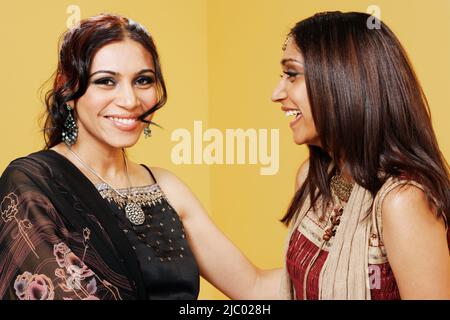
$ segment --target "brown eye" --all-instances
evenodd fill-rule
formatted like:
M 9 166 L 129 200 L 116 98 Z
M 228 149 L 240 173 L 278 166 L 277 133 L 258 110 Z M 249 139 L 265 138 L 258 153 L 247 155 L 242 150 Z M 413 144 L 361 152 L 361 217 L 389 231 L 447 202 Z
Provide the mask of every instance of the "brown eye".
M 289 78 L 293 78 L 293 77 L 295 78 L 299 73 L 288 71 L 284 72 L 284 75 L 285 73 L 288 77 Z
M 296 80 L 295 79 L 299 76 L 304 74 L 303 73 L 291 71 L 283 71 L 283 74 L 286 75 L 288 80 L 292 82 Z
M 150 85 L 155 82 L 153 78 L 151 77 L 140 77 L 136 80 L 136 84 L 140 86 L 146 86 Z
M 102 79 L 98 79 L 94 81 L 94 84 L 106 86 L 113 86 L 115 83 L 113 79 L 111 78 L 100 78 Z

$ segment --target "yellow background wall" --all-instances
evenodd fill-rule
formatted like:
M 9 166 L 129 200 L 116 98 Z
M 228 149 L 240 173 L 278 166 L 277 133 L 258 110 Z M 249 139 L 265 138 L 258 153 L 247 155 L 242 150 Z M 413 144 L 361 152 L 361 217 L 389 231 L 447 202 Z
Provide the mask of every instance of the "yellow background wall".
M 103 12 L 120 13 L 145 25 L 155 39 L 160 54 L 169 94 L 168 104 L 157 115 L 156 121 L 164 126 L 164 130 L 153 129 L 153 137 L 139 142 L 129 153 L 135 160 L 171 170 L 189 184 L 221 229 L 256 265 L 266 268 L 282 266 L 285 230 L 279 221 L 293 194 L 294 177 L 297 167 L 306 157 L 306 148 L 293 145 L 288 122 L 277 105 L 270 101 L 271 90 L 279 80 L 280 68 L 281 46 L 288 31 L 296 22 L 319 11 L 365 11 L 370 4 L 381 8 L 381 17 L 398 36 L 409 54 L 430 103 L 434 127 L 445 158 L 450 160 L 450 138 L 448 126 L 450 115 L 450 0 L 380 1 L 348 0 L 343 1 L 273 0 L 196 0 L 104 1 L 60 1 L 44 0 L 26 3 L 1 0 L 0 5 L 2 16 L 0 20 L 1 57 L 0 98 L 0 171 L 12 160 L 42 148 L 43 142 L 38 120 L 44 109 L 39 89 L 55 70 L 58 38 L 66 27 L 68 5 L 79 5 L 82 18 Z M 277 175 L 263 176 L 259 174 L 260 165 L 174 165 L 169 154 L 175 143 L 170 140 L 171 134 L 176 128 L 186 128 L 193 133 L 193 120 L 203 120 L 203 128 L 234 129 L 280 129 L 280 167 Z M 199 299 L 221 299 L 226 298 L 203 280 Z

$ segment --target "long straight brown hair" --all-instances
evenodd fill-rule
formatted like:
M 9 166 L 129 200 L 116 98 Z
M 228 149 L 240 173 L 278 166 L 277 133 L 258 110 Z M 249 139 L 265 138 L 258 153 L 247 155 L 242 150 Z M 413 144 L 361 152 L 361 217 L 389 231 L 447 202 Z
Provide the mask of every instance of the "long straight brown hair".
M 432 127 L 428 103 L 405 51 L 393 32 L 380 20 L 380 28 L 369 29 L 366 24 L 371 15 L 355 12 L 328 12 L 317 14 L 295 24 L 290 33 L 304 58 L 306 87 L 314 121 L 323 147 L 309 146 L 309 169 L 306 180 L 296 193 L 286 214 L 281 221 L 288 224 L 309 195 L 313 206 L 320 195 L 324 203 L 332 199 L 329 182 L 335 170 L 329 171 L 329 166 L 343 159 L 355 182 L 375 195 L 389 176 L 404 176 L 418 182 L 424 187 L 430 205 L 435 205 L 439 214 L 443 213 L 450 222 L 450 192 L 449 167 L 440 150 Z

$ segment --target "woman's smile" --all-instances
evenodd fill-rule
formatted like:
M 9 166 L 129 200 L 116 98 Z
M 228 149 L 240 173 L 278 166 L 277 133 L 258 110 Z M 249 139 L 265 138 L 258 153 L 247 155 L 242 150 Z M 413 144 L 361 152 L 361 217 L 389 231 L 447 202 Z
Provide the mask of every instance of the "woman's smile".
M 285 112 L 286 117 L 288 117 L 293 116 L 294 118 L 289 124 L 289 126 L 293 129 L 299 122 L 302 117 L 302 113 L 299 109 L 295 108 L 291 108 L 283 107 L 280 109 L 284 112 Z
M 122 131 L 126 131 L 127 132 L 136 130 L 140 125 L 140 121 L 137 120 L 137 117 L 132 117 L 126 116 L 128 117 L 120 116 L 105 116 L 105 118 L 109 120 L 109 122 L 113 124 L 116 128 Z

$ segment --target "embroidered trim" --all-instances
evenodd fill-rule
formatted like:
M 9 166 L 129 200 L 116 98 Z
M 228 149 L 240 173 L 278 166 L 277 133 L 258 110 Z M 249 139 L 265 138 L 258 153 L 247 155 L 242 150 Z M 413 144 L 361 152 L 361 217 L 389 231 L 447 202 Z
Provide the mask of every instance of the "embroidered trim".
M 384 246 L 375 247 L 371 246 L 369 246 L 368 251 L 368 261 L 370 265 L 376 265 L 383 264 L 387 262 L 388 262 L 386 251 L 384 247 Z
M 308 215 L 304 217 L 307 219 L 303 219 L 298 227 L 299 232 L 304 235 L 307 239 L 314 243 L 317 247 L 320 247 L 323 241 L 322 237 L 325 230 L 321 228 L 316 221 L 315 221 Z M 324 251 L 328 251 L 328 248 L 330 248 L 333 242 L 333 239 L 330 239 L 326 244 L 323 249 Z
M 147 186 L 131 187 L 131 200 L 141 206 L 153 206 L 157 204 L 162 202 L 162 199 L 165 199 L 165 196 L 160 188 L 158 184 L 153 184 Z M 120 196 L 105 183 L 101 183 L 96 185 L 96 187 L 102 197 L 110 202 L 112 201 L 116 203 L 121 210 L 126 206 L 127 202 L 124 198 Z M 122 188 L 117 190 L 125 195 L 129 195 L 127 188 Z
M 302 220 L 296 229 L 319 248 L 323 241 L 322 236 L 324 231 L 330 223 L 325 221 L 329 215 L 329 210 L 332 210 L 332 207 L 326 209 L 325 218 L 320 218 L 322 215 L 321 206 L 317 206 L 308 212 Z M 370 265 L 376 265 L 388 262 L 386 252 L 384 246 L 378 237 L 372 225 L 372 230 L 368 245 L 368 261 Z M 328 242 L 321 250 L 328 252 L 333 243 L 333 237 Z

